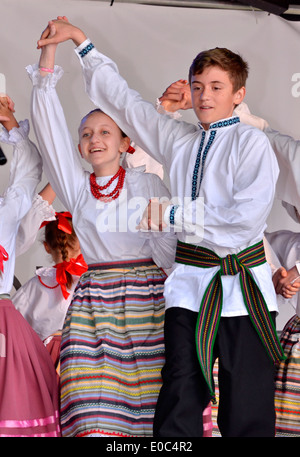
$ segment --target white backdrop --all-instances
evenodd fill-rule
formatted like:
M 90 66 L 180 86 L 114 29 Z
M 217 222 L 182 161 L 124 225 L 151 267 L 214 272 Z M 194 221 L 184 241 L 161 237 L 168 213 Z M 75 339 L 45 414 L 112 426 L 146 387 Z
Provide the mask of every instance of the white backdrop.
M 36 48 L 36 43 L 48 20 L 60 15 L 66 15 L 70 21 L 84 30 L 98 48 L 117 62 L 121 73 L 128 81 L 130 86 L 136 89 L 148 100 L 153 102 L 170 83 L 180 78 L 186 78 L 191 61 L 199 51 L 216 46 L 227 47 L 236 52 L 240 52 L 250 65 L 250 75 L 248 80 L 246 101 L 253 113 L 266 119 L 273 128 L 298 138 L 300 103 L 300 23 L 287 21 L 264 12 L 254 12 L 138 5 L 122 3 L 101 2 L 85 0 L 52 0 L 47 2 L 38 0 L 1 0 L 1 21 L 0 72 L 6 74 L 7 92 L 15 102 L 17 120 L 29 118 L 31 84 L 24 67 L 39 60 L 39 52 Z M 57 54 L 57 64 L 64 66 L 65 75 L 57 87 L 74 140 L 77 144 L 77 128 L 80 118 L 93 107 L 84 92 L 80 67 L 74 52 L 72 42 L 61 44 Z M 33 275 L 37 265 L 48 265 L 50 260 L 44 252 L 41 242 L 37 241 L 31 250 L 16 260 L 16 274 L 22 284 Z M 287 228 L 297 231 L 298 227 L 289 217 L 279 202 L 275 201 L 273 210 L 269 220 L 269 231 Z M 8 180 L 9 162 L 0 168 L 0 194 L 4 190 Z M 281 328 L 293 310 L 281 308 L 277 326 Z M 9 160 L 11 148 L 5 144 L 1 146 Z M 183 113 L 185 119 L 195 122 L 194 114 Z M 59 201 L 55 201 L 54 207 L 58 210 L 63 209 Z M 44 177 L 39 190 L 46 182 Z M 31 140 L 36 140 L 31 130 Z

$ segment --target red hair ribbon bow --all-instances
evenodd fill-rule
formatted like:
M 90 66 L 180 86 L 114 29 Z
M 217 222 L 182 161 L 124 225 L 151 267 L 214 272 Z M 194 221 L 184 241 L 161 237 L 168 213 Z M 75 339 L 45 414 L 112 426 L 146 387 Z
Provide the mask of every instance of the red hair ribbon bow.
M 135 152 L 135 148 L 134 148 L 130 145 L 127 150 L 126 152 L 132 154 Z
M 8 253 L 6 251 L 3 247 L 3 246 L 0 245 L 0 270 L 3 272 L 4 269 L 3 264 L 4 261 L 8 261 L 9 257 Z
M 87 271 L 88 267 L 81 253 L 77 258 L 71 258 L 70 261 L 64 261 L 54 266 L 57 269 L 56 274 L 56 279 L 58 283 L 61 287 L 62 292 L 65 299 L 70 295 L 66 287 L 67 282 L 66 271 L 67 271 L 72 275 L 80 276 Z
M 70 212 L 56 212 L 55 214 L 56 218 L 58 221 L 58 228 L 62 231 L 66 233 L 71 234 L 72 232 L 72 228 L 67 218 L 71 218 L 72 220 L 72 216 Z M 53 221 L 45 221 L 41 224 L 40 228 L 41 228 Z

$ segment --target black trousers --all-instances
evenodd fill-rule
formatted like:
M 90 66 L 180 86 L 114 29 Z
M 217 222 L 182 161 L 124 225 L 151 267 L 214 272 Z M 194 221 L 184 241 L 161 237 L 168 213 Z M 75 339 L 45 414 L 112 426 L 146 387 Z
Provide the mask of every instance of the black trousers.
M 274 380 L 275 368 L 267 353 L 248 316 L 221 318 L 214 348 L 214 358 L 219 358 L 219 372 L 218 376 L 220 398 L 218 408 L 218 426 L 223 437 L 275 437 Z M 163 383 L 158 399 L 154 421 L 154 437 L 201 437 L 203 430 L 202 413 L 211 398 L 198 361 L 195 344 L 195 331 L 197 319 L 197 313 L 181 308 L 176 308 L 167 309 L 165 319 L 165 339 L 166 361 L 162 371 Z

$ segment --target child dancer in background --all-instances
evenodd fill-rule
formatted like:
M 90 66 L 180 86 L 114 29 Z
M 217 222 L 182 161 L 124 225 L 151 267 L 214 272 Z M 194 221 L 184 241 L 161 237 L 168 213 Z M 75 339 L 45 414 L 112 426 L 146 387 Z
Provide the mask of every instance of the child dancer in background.
M 46 173 L 59 199 L 73 216 L 73 222 L 85 260 L 88 264 L 88 271 L 81 276 L 68 311 L 62 336 L 61 357 L 61 419 L 63 436 L 152 436 L 153 417 L 161 381 L 161 371 L 164 361 L 164 303 L 163 292 L 166 275 L 162 269 L 171 267 L 174 261 L 176 238 L 172 232 L 154 233 L 138 233 L 136 227 L 150 198 L 170 197 L 166 187 L 156 175 L 120 168 L 120 154 L 128 149 L 130 140 L 108 116 L 99 110 L 89 113 L 82 121 L 79 129 L 80 153 L 93 167 L 92 175 L 83 169 L 69 133 L 61 106 L 55 90 L 55 85 L 62 71 L 56 66 L 53 74 L 55 46 L 43 48 L 40 61 L 40 70 L 37 66 L 27 67 L 33 82 L 33 117 Z
M 1 122 L 5 128 L 1 135 L 1 140 L 14 146 L 13 158 L 11 162 L 9 185 L 0 203 L 0 400 L 0 436 L 16 437 L 18 436 L 55 437 L 60 435 L 57 387 L 55 370 L 50 357 L 42 342 L 27 322 L 15 308 L 10 298 L 10 291 L 12 287 L 14 274 L 16 238 L 19 225 L 21 220 L 30 208 L 35 189 L 41 178 L 42 166 L 38 152 L 34 145 L 28 138 L 29 126 L 28 121 L 17 123 L 6 99 L 0 99 L 0 106 Z
M 50 254 L 55 265 L 52 267 L 46 267 L 40 268 L 36 271 L 36 275 L 28 281 L 16 292 L 12 298 L 14 304 L 38 335 L 44 343 L 49 351 L 54 362 L 57 371 L 59 374 L 59 358 L 60 352 L 61 334 L 67 310 L 71 301 L 73 293 L 79 278 L 87 269 L 87 266 L 80 252 L 79 242 L 73 228 L 71 218 L 71 214 L 67 212 L 56 213 L 56 220 L 44 222 L 45 227 L 44 246 L 48 254 Z M 29 216 L 35 211 L 34 207 L 28 214 Z M 29 223 L 30 218 L 26 218 Z

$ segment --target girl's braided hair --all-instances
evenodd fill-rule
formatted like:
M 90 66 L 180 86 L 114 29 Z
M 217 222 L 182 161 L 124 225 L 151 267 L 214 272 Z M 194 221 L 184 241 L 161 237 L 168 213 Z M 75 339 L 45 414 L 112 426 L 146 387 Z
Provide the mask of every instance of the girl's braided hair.
M 69 223 L 72 228 L 72 232 L 73 233 L 69 234 L 63 231 L 58 228 L 58 219 L 49 222 L 45 227 L 45 241 L 52 250 L 56 251 L 60 251 L 63 261 L 70 261 L 69 249 L 74 249 L 78 240 L 77 241 L 77 236 L 74 230 L 71 218 L 67 218 Z M 67 281 L 66 288 L 70 288 L 73 282 L 72 275 L 66 271 Z

